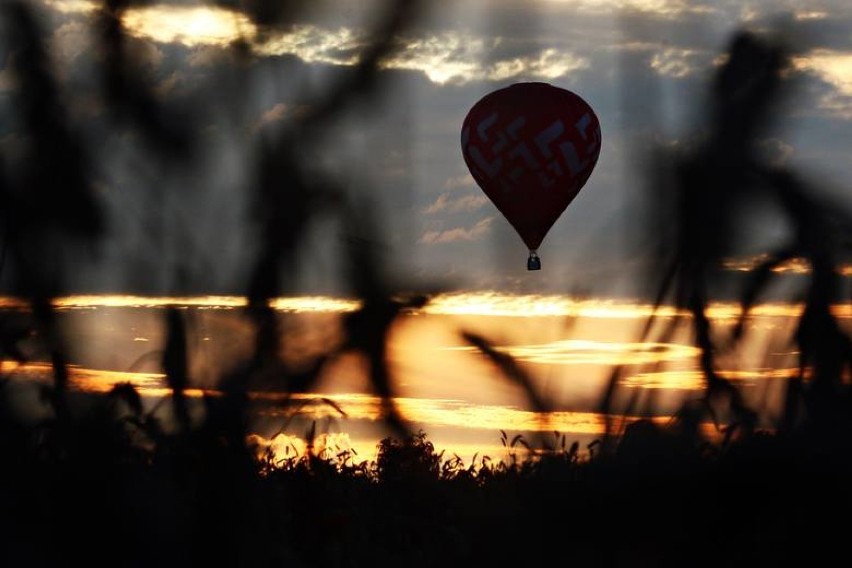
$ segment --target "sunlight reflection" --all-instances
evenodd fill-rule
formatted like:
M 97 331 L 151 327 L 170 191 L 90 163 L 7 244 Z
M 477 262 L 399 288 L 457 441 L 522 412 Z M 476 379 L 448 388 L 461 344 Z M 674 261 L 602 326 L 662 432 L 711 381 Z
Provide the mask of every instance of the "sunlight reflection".
M 621 385 L 630 388 L 680 390 L 703 390 L 706 386 L 703 373 L 698 370 L 681 371 L 674 370 L 642 373 L 630 376 L 622 380 Z M 799 371 L 795 368 L 767 369 L 753 370 L 726 370 L 718 371 L 718 375 L 726 379 L 734 381 L 759 381 L 767 379 L 786 379 L 796 377 Z
M 418 398 L 395 398 L 401 413 L 407 421 L 417 424 L 493 430 L 506 429 L 523 431 L 542 432 L 557 430 L 570 433 L 599 434 L 603 432 L 605 421 L 603 416 L 594 412 L 575 412 L 559 411 L 542 414 L 515 407 L 477 404 L 459 400 Z M 341 417 L 339 409 L 344 411 L 346 420 L 379 421 L 381 411 L 381 399 L 372 395 L 356 393 L 339 393 L 326 395 L 310 394 L 293 394 L 282 392 L 250 392 L 251 400 L 278 403 L 259 410 L 263 414 L 285 418 L 297 415 L 302 419 L 315 420 Z M 164 375 L 156 373 L 138 373 L 107 371 L 70 366 L 70 388 L 85 393 L 106 393 L 121 384 L 132 384 L 142 396 L 156 398 L 170 396 L 172 390 L 165 386 Z M 3 361 L 2 372 L 13 378 L 26 378 L 48 383 L 51 376 L 51 366 L 45 362 L 20 365 Z M 192 388 L 183 392 L 187 397 L 220 396 L 219 391 Z M 292 402 L 288 405 L 279 404 L 287 400 Z
M 518 360 L 546 364 L 593 364 L 602 365 L 645 364 L 666 361 L 693 359 L 700 354 L 700 349 L 689 345 L 656 343 L 621 343 L 579 340 L 562 340 L 545 344 L 498 347 L 499 350 L 510 355 Z M 475 347 L 450 347 L 449 350 L 477 351 Z

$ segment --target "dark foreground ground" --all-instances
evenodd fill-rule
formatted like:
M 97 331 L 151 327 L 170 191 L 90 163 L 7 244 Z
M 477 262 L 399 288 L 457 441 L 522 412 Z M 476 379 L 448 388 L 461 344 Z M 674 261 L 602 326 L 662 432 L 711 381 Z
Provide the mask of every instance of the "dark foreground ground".
M 664 427 L 637 421 L 617 439 L 603 439 L 591 447 L 591 457 L 578 458 L 578 448 L 556 434 L 550 452 L 531 452 L 521 440 L 507 441 L 505 459 L 467 464 L 436 454 L 425 433 L 384 439 L 375 462 L 358 462 L 353 454 L 301 456 L 277 462 L 248 445 L 225 398 L 211 405 L 207 421 L 185 432 L 165 432 L 151 415 L 143 414 L 133 389 L 121 387 L 86 410 L 27 425 L 8 411 L 0 415 L 0 565 L 5 566 L 522 566 L 751 566 L 788 565 L 793 557 L 812 565 L 837 565 L 835 559 L 848 557 L 849 511 L 852 504 L 852 452 L 841 422 L 805 422 L 788 433 L 739 432 L 723 443 L 712 443 L 691 432 L 683 420 Z

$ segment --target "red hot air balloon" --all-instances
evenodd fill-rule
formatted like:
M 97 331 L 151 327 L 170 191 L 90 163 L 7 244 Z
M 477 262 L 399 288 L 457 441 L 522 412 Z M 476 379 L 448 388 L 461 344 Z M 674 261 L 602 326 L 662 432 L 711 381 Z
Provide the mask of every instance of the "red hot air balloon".
M 461 135 L 463 157 L 473 177 L 484 192 L 514 228 L 530 251 L 528 270 L 541 269 L 537 250 L 548 231 L 586 183 L 598 159 L 601 146 L 601 134 L 599 120 L 590 106 L 576 93 L 542 82 L 523 82 L 488 93 L 471 108 L 464 120 Z

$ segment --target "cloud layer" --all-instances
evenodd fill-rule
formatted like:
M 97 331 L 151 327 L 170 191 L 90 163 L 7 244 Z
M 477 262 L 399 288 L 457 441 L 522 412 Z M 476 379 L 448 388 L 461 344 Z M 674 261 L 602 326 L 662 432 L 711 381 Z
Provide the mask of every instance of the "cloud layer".
M 780 163 L 822 172 L 834 179 L 849 179 L 849 161 L 842 158 L 852 152 L 852 6 L 841 0 L 816 0 L 805 7 L 791 0 L 757 0 L 744 5 L 733 0 L 561 0 L 464 2 L 428 1 L 424 16 L 395 40 L 395 49 L 382 61 L 384 93 L 336 118 L 310 163 L 319 172 L 345 179 L 359 178 L 387 218 L 394 263 L 404 272 L 467 276 L 476 283 L 526 282 L 527 286 L 560 287 L 562 277 L 606 287 L 625 279 L 617 271 L 636 260 L 636 244 L 626 235 L 639 194 L 642 147 L 636 140 L 658 139 L 675 145 L 690 136 L 709 81 L 733 32 L 741 27 L 788 34 L 795 49 L 789 75 L 797 94 L 762 147 Z M 166 237 L 167 247 L 188 240 L 211 249 L 208 262 L 239 280 L 250 237 L 240 230 L 253 161 L 264 137 L 285 128 L 310 109 L 328 85 L 349 73 L 369 40 L 371 16 L 382 3 L 377 0 L 353 0 L 342 5 L 322 1 L 280 26 L 262 27 L 250 13 L 196 2 L 155 3 L 125 11 L 122 21 L 139 66 L 136 72 L 163 104 L 196 117 L 205 155 L 160 188 L 166 197 L 159 204 L 145 195 L 158 176 L 141 165 L 146 159 L 138 131 L 131 125 L 115 125 L 106 110 L 96 75 L 100 59 L 93 34 L 100 3 L 82 0 L 33 0 L 43 13 L 57 72 L 68 95 L 70 113 L 96 144 L 105 167 L 101 180 L 110 211 L 117 217 L 110 250 L 118 257 L 133 242 L 148 238 L 153 207 L 164 208 L 163 217 L 185 219 L 190 235 Z M 459 128 L 471 105 L 489 91 L 517 81 L 545 81 L 583 93 L 601 119 L 604 142 L 600 162 L 586 187 L 554 226 L 541 249 L 553 279 L 532 280 L 514 260 L 524 245 L 476 186 L 461 158 Z M 9 156 L 21 139 L 14 104 L 15 81 L 6 51 L 0 71 L 0 141 Z M 316 237 L 334 241 L 336 233 Z M 134 279 L 129 274 L 110 283 Z M 245 48 L 253 57 L 241 58 Z

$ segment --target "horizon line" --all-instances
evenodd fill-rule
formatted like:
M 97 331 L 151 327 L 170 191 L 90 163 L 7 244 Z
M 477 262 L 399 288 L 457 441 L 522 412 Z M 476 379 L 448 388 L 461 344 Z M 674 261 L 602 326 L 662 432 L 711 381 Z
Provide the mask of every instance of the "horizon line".
M 432 315 L 469 315 L 519 317 L 542 317 L 553 316 L 631 319 L 653 316 L 668 317 L 690 316 L 688 310 L 676 309 L 671 303 L 658 306 L 655 311 L 653 303 L 636 298 L 603 296 L 595 297 L 555 293 L 529 293 L 483 290 L 446 292 L 427 295 L 428 301 L 422 308 L 405 310 L 409 313 Z M 167 307 L 230 310 L 248 307 L 247 296 L 220 294 L 177 295 L 107 294 L 73 294 L 55 297 L 52 301 L 54 308 L 59 310 L 109 308 L 163 308 Z M 287 313 L 344 313 L 357 311 L 363 304 L 357 297 L 316 294 L 278 296 L 269 301 L 270 307 L 277 311 Z M 770 301 L 757 304 L 749 312 L 754 315 L 790 317 L 799 315 L 804 306 L 802 302 Z M 738 301 L 716 301 L 708 303 L 708 315 L 713 318 L 727 319 L 740 316 L 741 310 Z M 25 298 L 4 294 L 0 299 L 0 309 L 27 309 L 29 304 Z M 852 318 L 852 301 L 833 305 L 836 317 Z

